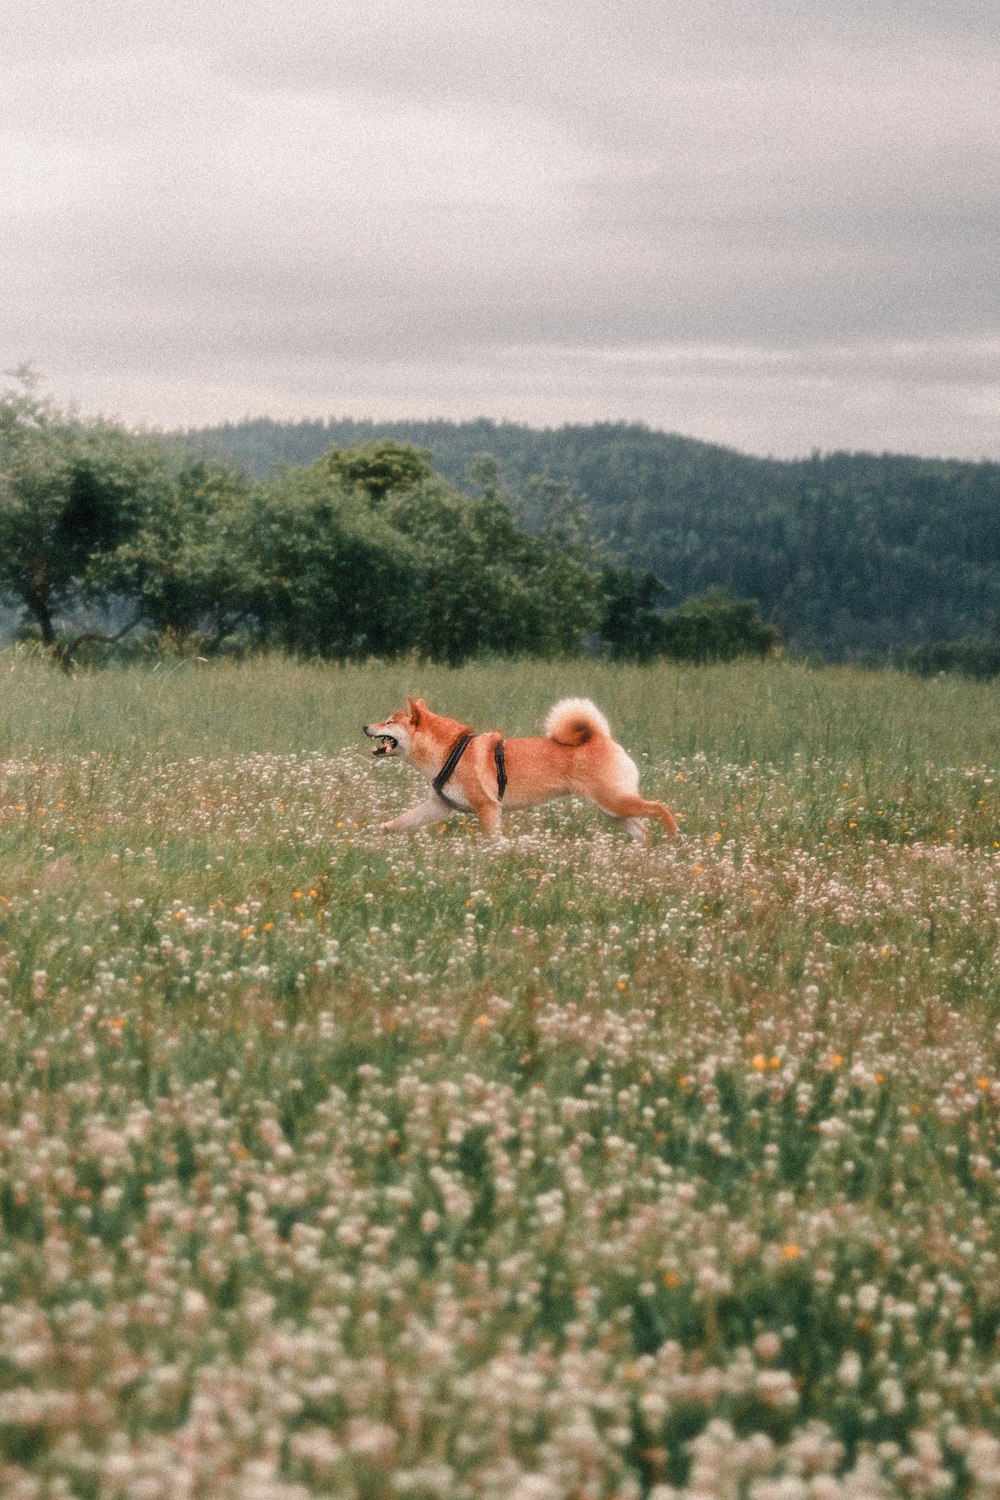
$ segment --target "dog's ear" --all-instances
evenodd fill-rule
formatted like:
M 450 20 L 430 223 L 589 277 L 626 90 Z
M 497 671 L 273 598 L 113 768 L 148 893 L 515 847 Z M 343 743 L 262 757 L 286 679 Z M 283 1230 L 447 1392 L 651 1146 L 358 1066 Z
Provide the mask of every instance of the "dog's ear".
M 411 722 L 415 725 L 419 723 L 421 716 L 426 707 L 425 703 L 422 699 L 416 700 L 410 695 L 407 700 L 410 713 Z

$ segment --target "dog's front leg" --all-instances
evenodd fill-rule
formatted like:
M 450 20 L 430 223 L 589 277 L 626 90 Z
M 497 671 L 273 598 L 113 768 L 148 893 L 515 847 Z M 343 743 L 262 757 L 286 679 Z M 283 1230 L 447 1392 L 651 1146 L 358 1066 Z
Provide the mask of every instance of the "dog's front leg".
M 487 801 L 475 807 L 480 830 L 485 836 L 495 838 L 502 838 L 501 823 L 501 809 L 495 802 Z
M 392 819 L 379 825 L 383 831 L 413 830 L 448 816 L 448 808 L 436 797 L 431 797 L 407 811 Z

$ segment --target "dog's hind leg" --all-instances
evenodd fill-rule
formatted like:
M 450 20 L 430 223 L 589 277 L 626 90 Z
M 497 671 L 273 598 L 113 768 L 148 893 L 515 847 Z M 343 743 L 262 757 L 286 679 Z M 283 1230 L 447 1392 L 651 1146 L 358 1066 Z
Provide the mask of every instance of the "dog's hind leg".
M 631 837 L 638 842 L 633 826 L 639 819 L 652 817 L 659 821 L 667 833 L 672 837 L 677 835 L 679 831 L 677 823 L 669 809 L 661 802 L 644 799 L 637 793 L 613 791 L 609 789 L 601 794 L 598 804 L 602 810 L 624 821 Z
M 620 825 L 627 833 L 632 841 L 640 845 L 647 845 L 649 841 L 648 829 L 644 821 L 638 817 L 621 817 L 610 812 L 600 804 L 597 804 L 602 812 L 615 823 Z

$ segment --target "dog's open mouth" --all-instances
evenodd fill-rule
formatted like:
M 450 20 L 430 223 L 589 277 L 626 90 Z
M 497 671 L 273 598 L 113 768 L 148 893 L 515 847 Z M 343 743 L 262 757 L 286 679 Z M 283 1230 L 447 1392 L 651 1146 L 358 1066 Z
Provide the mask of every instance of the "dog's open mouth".
M 379 737 L 379 742 L 372 751 L 373 756 L 378 757 L 385 756 L 397 747 L 398 742 L 392 735 L 384 734 Z

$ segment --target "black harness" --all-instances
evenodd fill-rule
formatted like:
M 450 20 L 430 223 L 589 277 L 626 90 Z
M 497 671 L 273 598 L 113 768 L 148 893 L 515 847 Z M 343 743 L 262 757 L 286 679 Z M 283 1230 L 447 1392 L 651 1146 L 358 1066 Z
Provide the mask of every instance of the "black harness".
M 432 783 L 433 788 L 438 797 L 451 809 L 460 811 L 460 804 L 451 799 L 444 791 L 445 784 L 449 781 L 469 744 L 477 736 L 471 731 L 464 731 L 457 739 L 444 764 Z M 507 779 L 503 740 L 499 739 L 494 748 L 494 760 L 497 774 L 498 800 L 502 801 L 507 785 Z
M 498 791 L 498 799 L 502 802 L 507 784 L 507 778 L 503 740 L 499 739 L 494 748 L 494 759 L 497 773 Z

